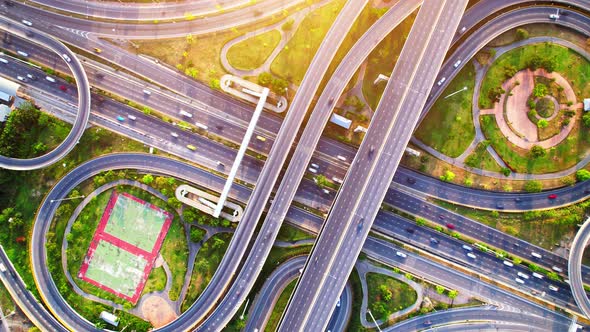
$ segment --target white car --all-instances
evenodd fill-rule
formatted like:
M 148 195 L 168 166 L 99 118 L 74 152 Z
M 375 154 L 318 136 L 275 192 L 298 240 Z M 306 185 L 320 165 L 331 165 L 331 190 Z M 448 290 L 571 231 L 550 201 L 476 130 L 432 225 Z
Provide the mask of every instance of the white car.
M 446 81 L 446 77 L 442 77 L 437 83 L 438 86 L 440 86 Z
M 560 289 L 559 288 L 553 285 L 549 285 L 549 289 L 556 292 Z
M 21 81 L 26 82 L 26 81 L 25 77 L 18 75 L 16 78 Z
M 0 58 L 0 62 L 6 64 L 10 63 L 7 61 L 9 60 L 3 59 L 5 58 Z
M 525 279 L 529 279 L 529 276 L 527 274 L 520 272 L 518 272 L 517 275 L 522 278 Z
M 514 266 L 512 262 L 506 260 L 502 262 L 504 263 L 503 264 L 507 266 L 512 267 Z
M 515 281 L 520 284 L 524 284 L 524 281 L 522 279 L 516 278 L 515 277 Z
M 456 68 L 461 64 L 462 60 L 458 60 L 454 63 L 453 67 L 454 65 L 454 68 Z
M 556 266 L 553 266 L 552 269 L 557 272 L 560 273 L 564 272 L 563 271 L 562 269 Z
M 467 253 L 467 256 L 473 259 L 476 259 L 477 258 L 476 255 L 471 252 Z
M 330 191 L 329 190 L 324 188 L 324 189 L 321 190 L 326 194 L 330 194 Z
M 308 171 L 314 174 L 317 174 L 317 170 L 311 167 L 310 168 L 309 166 Z
M 398 251 L 397 250 L 396 255 L 402 258 L 406 258 L 407 256 L 405 253 Z
M 534 272 L 532 273 L 533 277 L 540 279 L 543 279 L 543 275 L 540 274 L 536 272 Z
M 21 22 L 26 25 L 28 26 L 32 26 L 33 25 L 32 22 L 23 19 Z
M 462 244 L 462 248 L 468 251 L 472 251 L 473 249 L 473 248 L 469 246 L 464 244 L 463 246 Z
M 347 160 L 344 156 L 338 155 L 337 158 L 338 159 L 342 161 L 346 161 Z
M 65 54 L 62 54 L 63 59 L 69 63 L 70 61 L 71 63 L 71 59 L 67 54 L 63 53 Z

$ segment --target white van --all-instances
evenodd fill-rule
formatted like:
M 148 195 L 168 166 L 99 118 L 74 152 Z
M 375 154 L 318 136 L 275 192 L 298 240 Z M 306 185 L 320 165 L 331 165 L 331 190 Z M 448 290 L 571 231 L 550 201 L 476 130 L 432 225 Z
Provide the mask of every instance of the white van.
M 131 120 L 135 121 L 137 119 L 136 116 L 128 114 L 128 116 L 127 117 Z
M 3 59 L 5 58 L 0 58 L 0 62 L 6 64 L 10 63 L 7 61 L 9 60 Z
M 29 54 L 23 51 L 18 50 L 17 53 L 18 54 L 24 57 L 28 57 L 29 55 Z
M 55 79 L 53 77 L 47 76 L 46 75 L 46 80 L 53 83 L 55 82 Z

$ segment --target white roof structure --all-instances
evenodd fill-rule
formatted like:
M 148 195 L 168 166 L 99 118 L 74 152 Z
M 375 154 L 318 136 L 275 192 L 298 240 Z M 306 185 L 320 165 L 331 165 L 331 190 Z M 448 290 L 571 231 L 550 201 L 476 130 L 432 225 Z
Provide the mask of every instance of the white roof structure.
M 5 122 L 8 118 L 9 113 L 10 115 L 11 109 L 11 108 L 6 105 L 0 104 L 0 122 Z
M 335 113 L 333 113 L 330 119 L 330 123 L 331 122 L 346 129 L 348 129 L 351 127 L 352 121 L 352 120 L 346 118 Z
M 584 106 L 584 111 L 590 111 L 590 98 L 585 98 L 583 102 Z
M 102 311 L 100 314 L 100 318 L 104 321 L 114 326 L 118 326 L 119 322 L 118 321 L 118 317 L 112 314 L 105 311 Z
M 15 96 L 17 95 L 17 91 L 20 86 L 19 84 L 13 82 L 2 77 L 0 77 L 0 91 L 5 93 L 6 94 L 10 95 Z

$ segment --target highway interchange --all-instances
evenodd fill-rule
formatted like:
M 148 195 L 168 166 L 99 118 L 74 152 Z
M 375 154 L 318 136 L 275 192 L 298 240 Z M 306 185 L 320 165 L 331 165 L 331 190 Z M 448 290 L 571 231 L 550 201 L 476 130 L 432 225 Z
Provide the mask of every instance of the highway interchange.
M 577 190 L 572 190 L 572 192 L 577 193 L 579 194 L 580 192 L 580 187 L 578 186 Z M 502 199 L 507 195 L 501 195 L 499 196 L 503 198 Z M 272 156 L 273 153 L 271 149 L 270 155 Z M 512 197 L 512 200 L 514 200 L 514 194 Z M 539 199 L 539 201 L 542 201 L 542 199 Z M 538 194 L 539 198 L 542 198 L 542 197 L 540 197 Z M 567 203 L 567 199 L 566 202 L 564 203 Z M 111 114 L 108 115 L 111 116 Z M 441 89 L 440 91 L 442 91 Z M 253 182 L 255 182 L 254 180 Z M 544 197 L 546 196 L 542 196 Z M 545 200 L 546 202 L 546 199 Z

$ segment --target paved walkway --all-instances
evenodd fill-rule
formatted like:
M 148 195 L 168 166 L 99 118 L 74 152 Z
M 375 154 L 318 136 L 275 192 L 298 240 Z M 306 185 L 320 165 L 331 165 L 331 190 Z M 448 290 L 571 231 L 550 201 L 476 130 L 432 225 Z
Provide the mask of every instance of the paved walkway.
M 360 315 L 362 325 L 367 328 L 375 328 L 375 322 L 368 322 L 366 319 L 368 304 L 368 288 L 366 278 L 367 273 L 376 273 L 386 275 L 397 279 L 407 284 L 417 292 L 417 299 L 415 303 L 408 307 L 400 311 L 395 312 L 390 315 L 388 319 L 394 319 L 405 315 L 411 312 L 418 310 L 423 300 L 423 291 L 422 286 L 415 282 L 406 278 L 405 276 L 395 273 L 388 269 L 378 267 L 364 260 L 358 260 L 355 265 L 359 274 L 362 288 L 363 296 Z M 377 320 L 378 325 L 385 323 L 381 320 Z
M 435 157 L 457 167 L 477 175 L 500 179 L 523 180 L 530 180 L 534 179 L 539 180 L 557 179 L 574 173 L 590 162 L 590 152 L 585 154 L 582 160 L 575 165 L 567 169 L 558 172 L 543 174 L 512 173 L 507 177 L 500 173 L 480 169 L 472 168 L 464 164 L 465 158 L 473 152 L 479 142 L 485 139 L 481 130 L 479 121 L 480 111 L 478 105 L 479 94 L 482 81 L 490 65 L 482 66 L 475 64 L 476 72 L 476 77 L 472 107 L 472 114 L 476 135 L 475 139 L 466 150 L 457 158 L 452 158 L 445 155 L 418 140 L 414 135 L 411 139 L 411 142 Z M 547 42 L 567 47 L 575 51 L 585 58 L 590 62 L 590 53 L 578 46 L 568 41 L 559 38 L 551 37 L 533 37 L 504 46 L 493 48 L 497 51 L 488 63 L 492 63 L 496 60 L 503 54 L 513 49 L 527 45 L 532 44 Z M 494 149 L 490 146 L 486 149 L 501 167 L 506 167 L 506 165 Z
M 236 38 L 228 42 L 222 47 L 220 57 L 221 63 L 228 72 L 236 76 L 242 77 L 251 76 L 257 76 L 264 72 L 270 72 L 270 67 L 275 58 L 286 45 L 293 36 L 302 21 L 310 12 L 330 3 L 333 0 L 324 0 L 310 6 L 309 8 L 295 12 L 295 13 L 276 23 L 247 33 Z M 227 58 L 227 53 L 231 46 L 250 38 L 276 29 L 281 35 L 281 40 L 263 64 L 258 68 L 251 70 L 242 70 L 234 68 L 229 62 Z M 292 19 L 294 22 L 291 29 L 287 31 L 281 29 L 282 25 Z

